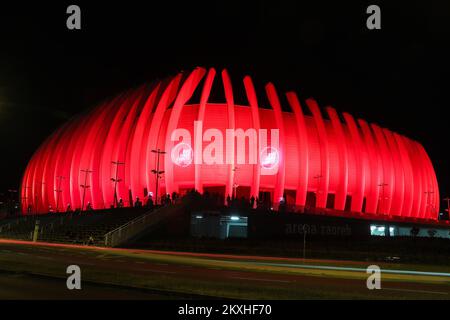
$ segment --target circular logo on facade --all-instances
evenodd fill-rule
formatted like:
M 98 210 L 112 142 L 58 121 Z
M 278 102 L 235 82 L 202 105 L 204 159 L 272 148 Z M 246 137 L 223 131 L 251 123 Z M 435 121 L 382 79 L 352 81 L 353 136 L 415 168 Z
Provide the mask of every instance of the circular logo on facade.
M 171 156 L 173 163 L 181 167 L 186 167 L 190 165 L 192 163 L 193 159 L 193 151 L 191 147 L 191 146 L 186 143 L 179 143 L 172 149 Z
M 278 165 L 279 159 L 279 154 L 277 149 L 272 147 L 267 147 L 262 150 L 260 155 L 261 167 L 268 170 L 272 169 Z

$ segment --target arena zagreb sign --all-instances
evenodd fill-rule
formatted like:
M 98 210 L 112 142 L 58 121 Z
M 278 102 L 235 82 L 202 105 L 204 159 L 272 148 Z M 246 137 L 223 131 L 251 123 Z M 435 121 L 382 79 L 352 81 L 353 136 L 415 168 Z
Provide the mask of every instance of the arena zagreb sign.
M 268 146 L 268 129 L 262 129 L 257 130 L 252 128 L 244 130 L 240 128 L 236 129 L 225 129 L 225 148 L 224 141 L 223 131 L 216 128 L 209 128 L 203 132 L 203 125 L 202 121 L 194 121 L 194 148 L 192 148 L 192 138 L 189 130 L 181 128 L 177 128 L 171 133 L 171 142 L 179 142 L 171 149 L 171 158 L 173 163 L 181 167 L 186 167 L 192 164 L 202 165 L 243 164 L 261 164 L 261 175 L 272 175 L 277 174 L 280 157 L 279 152 L 279 129 L 270 129 L 270 146 Z M 248 148 L 246 148 L 246 139 L 248 139 Z M 209 143 L 203 148 L 203 142 Z

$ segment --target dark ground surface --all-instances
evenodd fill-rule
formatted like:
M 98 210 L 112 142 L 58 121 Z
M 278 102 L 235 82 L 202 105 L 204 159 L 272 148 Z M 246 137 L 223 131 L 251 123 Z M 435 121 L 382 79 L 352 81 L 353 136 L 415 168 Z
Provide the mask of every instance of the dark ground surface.
M 92 283 L 82 285 L 82 290 L 68 290 L 65 285 L 65 279 L 61 279 L 49 277 L 44 277 L 14 273 L 4 273 L 0 275 L 0 300 L 5 300 L 9 299 L 16 300 L 60 300 L 58 299 L 69 300 L 103 299 L 114 300 L 136 300 L 149 299 L 153 300 L 166 299 L 174 298 L 167 294 L 160 294 L 130 289 L 106 286 Z
M 313 298 L 364 299 L 450 299 L 450 281 L 440 282 L 415 281 L 418 279 L 395 280 L 383 283 L 382 290 L 368 290 L 366 286 L 365 275 L 319 272 L 312 270 L 311 274 L 288 271 L 268 265 L 260 270 L 252 270 L 252 261 L 210 255 L 202 256 L 188 253 L 175 255 L 162 252 L 145 252 L 133 250 L 116 250 L 63 246 L 54 247 L 29 244 L 0 243 L 0 268 L 4 271 L 13 271 L 17 274 L 0 273 L 0 299 L 191 299 L 200 296 L 204 298 L 221 297 L 233 298 L 274 299 L 309 299 Z M 82 291 L 73 292 L 66 289 L 66 267 L 72 264 L 79 265 L 82 270 Z M 239 264 L 236 268 L 228 267 L 234 264 Z M 110 286 L 95 283 L 115 284 Z M 132 289 L 138 286 L 141 290 Z

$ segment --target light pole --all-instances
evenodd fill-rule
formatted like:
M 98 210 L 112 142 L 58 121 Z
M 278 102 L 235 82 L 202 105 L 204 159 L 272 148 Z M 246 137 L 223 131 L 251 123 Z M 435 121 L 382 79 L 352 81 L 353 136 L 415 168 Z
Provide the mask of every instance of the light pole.
M 322 192 L 320 189 L 321 187 L 321 180 L 323 176 L 324 175 L 320 174 L 313 177 L 313 178 L 317 180 L 317 190 L 316 195 L 317 193 L 316 198 L 316 205 L 317 207 L 317 203 Z
M 61 187 L 62 181 L 63 180 L 66 178 L 62 176 L 57 176 L 58 182 L 58 188 L 54 191 L 57 192 L 56 210 L 56 212 L 59 212 L 59 205 L 60 195 L 62 191 Z
M 94 172 L 91 170 L 87 169 L 86 169 L 79 170 L 85 174 L 84 180 L 84 184 L 82 185 L 80 185 L 83 189 L 82 205 L 81 210 L 82 212 L 84 209 L 84 205 L 86 189 L 90 187 L 91 186 L 87 185 L 87 176 L 88 174 Z
M 303 260 L 305 260 L 306 256 L 306 235 L 307 231 L 306 224 L 304 224 L 303 227 Z
M 446 210 L 450 220 L 450 197 L 445 197 L 447 198 L 442 199 L 447 202 L 447 208 Z
M 22 199 L 20 201 L 21 207 L 22 212 L 24 209 L 25 203 L 28 198 L 29 197 L 24 196 L 20 198 Z M 28 214 L 28 210 L 27 208 L 27 212 Z
M 157 161 L 157 165 L 156 169 L 151 170 L 152 173 L 155 174 L 156 178 L 155 187 L 155 205 L 157 205 L 158 199 L 158 190 L 160 174 L 162 174 L 165 172 L 160 170 L 160 155 L 165 154 L 166 152 L 158 148 L 158 149 L 154 150 L 156 149 L 151 150 L 151 152 L 156 154 Z
M 35 201 L 35 213 L 37 216 L 38 212 L 38 203 L 39 197 L 38 190 L 41 190 L 41 196 L 42 194 L 42 186 L 45 185 L 45 182 L 41 182 L 43 181 L 39 182 L 35 182 L 37 183 L 35 184 L 40 186 L 40 188 L 36 188 Z
M 432 190 L 428 191 L 426 191 L 424 192 L 426 196 L 426 208 L 430 207 L 430 212 L 432 212 L 433 207 L 431 203 L 430 202 L 430 195 L 434 193 L 434 191 Z M 424 210 L 426 210 L 425 212 L 426 214 L 427 209 Z
M 16 209 L 16 203 L 14 194 L 16 194 L 19 192 L 15 189 L 8 189 L 8 191 L 10 194 L 10 214 L 13 213 L 15 213 Z
M 383 183 L 378 184 L 378 187 L 381 187 L 382 192 L 380 204 L 380 209 L 381 213 L 384 213 L 384 200 L 386 199 L 385 196 L 385 187 L 389 185 L 388 184 L 383 182 Z
M 318 183 L 317 181 L 317 189 L 321 188 L 320 187 L 320 183 L 321 179 L 323 176 L 324 175 L 320 174 L 315 176 L 312 178 L 317 179 Z
M 237 167 L 235 167 L 231 170 L 235 173 L 234 176 L 234 180 L 235 182 L 233 184 L 233 191 L 234 199 L 237 199 L 237 189 L 239 186 L 236 182 L 236 172 L 240 169 Z
M 8 189 L 8 191 L 10 194 L 10 195 L 11 200 L 14 200 L 14 196 L 13 195 L 18 192 L 17 190 L 13 189 Z
M 115 175 L 115 177 L 110 179 L 114 182 L 114 195 L 113 206 L 116 207 L 118 202 L 117 197 L 117 186 L 118 182 L 122 181 L 122 179 L 118 178 L 118 170 L 120 165 L 124 165 L 126 163 L 118 161 L 112 161 L 111 163 L 116 166 Z
M 32 203 L 33 203 L 33 199 L 29 199 L 31 198 L 26 195 L 28 195 L 28 191 L 25 191 L 25 195 L 27 196 L 22 197 L 22 200 L 26 200 L 22 205 L 22 207 L 25 203 L 26 202 L 28 204 L 26 210 L 27 210 L 27 214 L 32 212 L 31 211 L 30 209 L 30 212 L 28 212 L 29 208 L 31 209 L 33 207 L 29 204 Z M 25 186 L 24 188 L 25 190 L 29 189 L 33 189 L 29 186 Z M 23 210 L 23 207 L 22 208 Z

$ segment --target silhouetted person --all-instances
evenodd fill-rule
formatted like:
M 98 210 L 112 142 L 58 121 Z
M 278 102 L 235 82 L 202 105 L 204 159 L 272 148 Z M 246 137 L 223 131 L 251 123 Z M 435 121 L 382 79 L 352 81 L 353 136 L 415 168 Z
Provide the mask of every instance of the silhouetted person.
M 227 205 L 229 208 L 231 205 L 231 200 L 232 202 L 230 195 L 228 195 L 226 199 Z
M 72 212 L 71 204 L 69 204 L 71 203 L 67 204 L 66 211 L 67 212 L 69 213 Z
M 254 208 L 255 201 L 255 197 L 253 195 L 250 199 L 250 208 Z
M 142 203 L 139 198 L 140 197 L 136 197 L 136 200 L 134 206 L 136 208 L 140 208 L 142 207 Z
M 92 204 L 89 202 L 88 201 L 86 208 L 87 211 L 92 211 L 93 209 Z
M 123 208 L 124 204 L 123 205 L 123 200 L 124 199 L 120 198 L 118 204 L 117 203 L 118 208 Z
M 150 209 L 153 209 L 154 203 L 151 195 L 150 195 L 147 200 L 146 206 Z
M 258 208 L 260 209 L 263 208 L 263 203 L 262 199 L 258 198 L 256 199 L 257 207 Z
M 246 200 L 244 196 L 242 196 L 240 200 L 239 206 L 241 207 L 239 208 L 245 208 L 246 206 L 247 201 Z
M 286 201 L 285 203 L 284 199 L 281 199 L 279 202 L 279 206 L 278 211 L 281 212 L 286 212 Z

